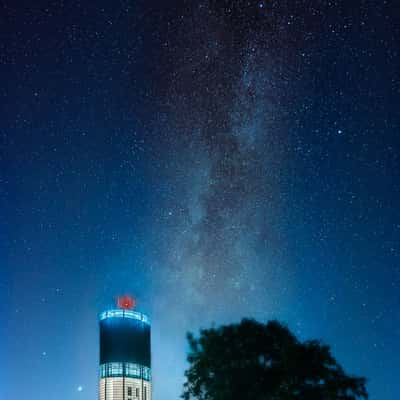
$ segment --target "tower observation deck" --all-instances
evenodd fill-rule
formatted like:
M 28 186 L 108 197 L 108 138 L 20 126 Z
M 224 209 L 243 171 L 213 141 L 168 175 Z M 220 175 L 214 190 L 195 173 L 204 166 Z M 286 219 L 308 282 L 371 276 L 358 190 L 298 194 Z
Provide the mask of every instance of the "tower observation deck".
M 100 330 L 100 367 L 99 400 L 151 400 L 151 364 L 150 323 L 147 316 L 139 312 L 133 310 L 134 300 L 128 296 L 118 297 L 118 308 L 105 311 L 101 313 L 99 318 Z

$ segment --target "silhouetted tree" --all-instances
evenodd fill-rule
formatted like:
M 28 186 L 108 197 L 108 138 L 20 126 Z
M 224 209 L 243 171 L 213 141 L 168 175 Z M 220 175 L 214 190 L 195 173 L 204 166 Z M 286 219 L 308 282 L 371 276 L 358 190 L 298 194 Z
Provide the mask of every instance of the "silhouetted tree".
M 316 340 L 301 342 L 284 326 L 275 320 L 265 324 L 245 319 L 241 323 L 201 331 L 198 339 L 189 333 L 188 338 L 190 349 L 188 356 L 189 367 L 185 373 L 186 381 L 182 397 L 186 400 L 308 400 L 352 400 L 368 398 L 365 386 L 365 378 L 355 377 L 346 375 L 342 368 L 332 356 L 329 347 Z

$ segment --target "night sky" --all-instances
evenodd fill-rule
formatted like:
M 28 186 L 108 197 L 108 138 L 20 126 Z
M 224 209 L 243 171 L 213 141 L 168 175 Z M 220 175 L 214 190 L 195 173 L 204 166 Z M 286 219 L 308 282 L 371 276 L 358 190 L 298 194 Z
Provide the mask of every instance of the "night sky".
M 0 203 L 0 339 L 0 397 L 6 399 L 96 400 L 98 377 L 98 313 L 114 304 L 115 295 L 129 293 L 137 297 L 138 308 L 152 319 L 154 400 L 176 400 L 182 391 L 187 331 L 252 317 L 265 321 L 274 317 L 286 323 L 301 339 L 319 338 L 332 346 L 333 354 L 348 372 L 367 377 L 371 400 L 400 399 L 399 371 L 400 357 L 400 197 L 399 76 L 400 10 L 396 1 L 276 0 L 246 1 L 76 1 L 0 2 L 0 97 L 1 168 Z

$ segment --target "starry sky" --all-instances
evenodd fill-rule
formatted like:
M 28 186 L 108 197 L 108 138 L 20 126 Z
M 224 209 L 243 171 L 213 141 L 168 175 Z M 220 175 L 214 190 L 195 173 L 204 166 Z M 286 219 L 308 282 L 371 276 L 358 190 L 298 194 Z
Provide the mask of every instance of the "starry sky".
M 151 316 L 154 399 L 177 400 L 182 390 L 187 331 L 252 317 L 265 321 L 274 317 L 286 323 L 302 339 L 319 338 L 332 346 L 332 352 L 348 372 L 367 377 L 371 399 L 388 400 L 399 398 L 398 367 L 400 360 L 400 267 L 399 70 L 400 14 L 395 2 L 316 0 L 102 1 L 61 0 L 30 2 L 4 0 L 0 6 L 1 139 L 0 178 L 0 313 L 0 353 L 3 363 L 0 385 L 3 398 L 78 400 L 96 399 L 98 375 L 98 313 L 114 305 L 115 295 L 129 293 L 137 297 L 137 308 Z

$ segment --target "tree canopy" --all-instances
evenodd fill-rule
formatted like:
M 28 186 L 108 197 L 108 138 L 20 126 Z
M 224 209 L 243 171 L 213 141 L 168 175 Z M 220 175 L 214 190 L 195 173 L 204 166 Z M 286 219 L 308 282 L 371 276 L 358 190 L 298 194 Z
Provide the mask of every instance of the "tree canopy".
M 182 396 L 184 400 L 290 400 L 346 400 L 367 399 L 368 395 L 365 386 L 365 378 L 347 375 L 332 355 L 329 347 L 316 340 L 301 342 L 287 327 L 276 321 L 270 321 L 264 325 L 254 320 L 244 319 L 241 323 L 201 330 L 198 338 L 189 332 L 188 337 L 190 349 L 188 356 L 189 367 L 185 373 L 186 379 Z

